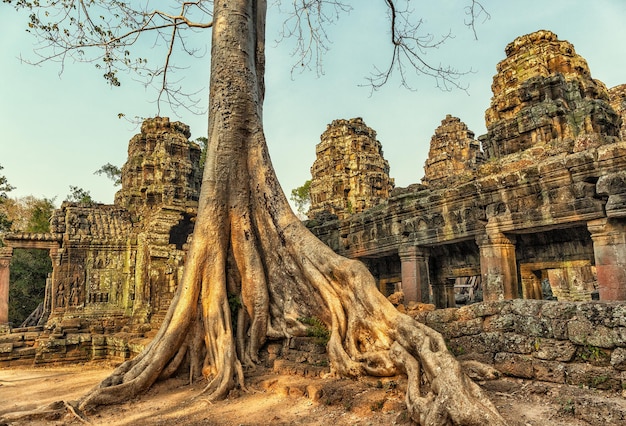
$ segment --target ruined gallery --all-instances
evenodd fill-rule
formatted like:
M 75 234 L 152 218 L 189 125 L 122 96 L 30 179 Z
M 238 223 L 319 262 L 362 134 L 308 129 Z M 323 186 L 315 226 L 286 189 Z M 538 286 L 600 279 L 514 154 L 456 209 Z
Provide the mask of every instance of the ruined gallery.
M 586 62 L 571 45 L 547 30 L 519 37 L 510 43 L 493 79 L 493 98 L 485 113 L 487 133 L 477 138 L 459 117 L 445 116 L 432 137 L 422 182 L 396 189 L 375 131 L 359 118 L 334 120 L 322 134 L 311 170 L 311 205 L 307 227 L 336 252 L 365 262 L 385 294 L 410 315 L 443 333 L 459 356 L 487 362 L 509 375 L 565 383 L 586 383 L 594 377 L 607 378 L 596 385 L 619 389 L 626 380 L 626 220 L 626 84 L 610 89 L 592 77 Z M 0 330 L 0 366 L 105 359 L 123 360 L 137 353 L 157 331 L 177 287 L 194 221 L 201 176 L 199 147 L 189 140 L 188 126 L 162 118 L 146 119 L 139 134 L 130 139 L 127 161 L 122 170 L 122 185 L 113 205 L 82 206 L 65 202 L 53 215 L 50 234 L 7 234 L 0 252 L 0 326 L 7 323 L 10 262 L 13 250 L 27 247 L 49 250 L 54 268 L 46 283 L 45 301 L 27 325 Z M 592 365 L 580 354 L 590 347 L 601 349 L 605 362 Z

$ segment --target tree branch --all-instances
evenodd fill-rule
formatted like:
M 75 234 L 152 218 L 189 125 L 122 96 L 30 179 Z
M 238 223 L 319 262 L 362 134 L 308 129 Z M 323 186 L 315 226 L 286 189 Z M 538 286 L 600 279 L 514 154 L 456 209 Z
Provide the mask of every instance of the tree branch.
M 201 49 L 188 49 L 178 29 L 204 30 L 213 26 L 212 13 L 209 9 L 207 0 L 181 2 L 176 13 L 158 9 L 150 10 L 147 2 L 142 6 L 134 6 L 127 2 L 112 0 L 89 1 L 81 0 L 49 0 L 45 1 L 3 0 L 18 9 L 29 10 L 28 31 L 33 32 L 41 42 L 35 50 L 38 60 L 21 60 L 34 66 L 52 61 L 61 63 L 59 75 L 63 73 L 66 59 L 71 58 L 78 61 L 95 63 L 96 68 L 104 70 L 103 77 L 111 86 L 121 86 L 118 71 L 135 72 L 145 85 L 157 86 L 157 111 L 160 111 L 161 103 L 167 99 L 175 111 L 180 107 L 195 113 L 203 113 L 207 108 L 199 105 L 195 95 L 200 91 L 185 94 L 176 80 L 172 81 L 172 71 L 184 69 L 175 66 L 173 57 L 176 53 L 176 41 L 180 41 L 184 51 L 195 58 L 204 54 Z M 131 48 L 150 33 L 155 34 L 155 44 L 162 40 L 167 43 L 163 59 L 155 62 L 156 66 L 148 66 L 148 58 L 131 55 Z M 157 49 L 152 49 L 151 54 Z

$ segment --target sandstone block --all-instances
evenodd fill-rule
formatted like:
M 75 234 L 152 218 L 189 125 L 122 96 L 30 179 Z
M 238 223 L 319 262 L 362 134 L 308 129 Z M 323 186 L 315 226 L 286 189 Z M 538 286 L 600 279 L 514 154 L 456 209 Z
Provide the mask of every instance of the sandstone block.
M 531 354 L 534 348 L 535 339 L 529 336 L 513 333 L 503 333 L 502 336 L 501 351 L 518 354 Z
M 567 325 L 569 340 L 578 345 L 590 345 L 603 348 L 614 348 L 617 342 L 621 341 L 621 340 L 616 330 L 603 326 L 594 326 L 590 321 L 582 319 L 571 320 Z
M 561 340 L 539 338 L 535 340 L 535 351 L 533 352 L 533 356 L 539 359 L 543 360 L 567 362 L 571 361 L 576 353 L 576 347 L 572 342 Z
M 440 324 L 441 332 L 443 335 L 449 338 L 456 337 L 479 334 L 482 330 L 482 322 L 483 322 L 481 318 L 477 318 L 472 320 L 466 321 L 455 321 L 448 323 Z
M 626 349 L 621 347 L 615 349 L 612 353 L 610 363 L 612 367 L 618 370 L 626 371 Z
M 565 383 L 565 368 L 564 364 L 558 362 L 550 361 L 537 360 L 533 360 L 532 364 L 533 366 L 533 374 L 535 379 L 545 381 L 557 383 Z
M 587 364 L 575 363 L 571 363 L 566 366 L 566 383 L 572 385 L 582 385 L 600 389 L 606 389 L 621 390 L 621 374 L 617 371 L 601 367 L 592 366 Z
M 483 325 L 484 330 L 489 332 L 493 331 L 508 332 L 515 330 L 515 321 L 516 317 L 512 314 L 505 314 L 503 315 L 496 315 L 490 316 L 485 318 Z
M 514 354 L 501 352 L 501 353 L 496 354 L 494 361 L 494 367 L 504 374 L 511 376 L 530 379 L 533 378 L 534 373 L 532 357 L 525 355 Z

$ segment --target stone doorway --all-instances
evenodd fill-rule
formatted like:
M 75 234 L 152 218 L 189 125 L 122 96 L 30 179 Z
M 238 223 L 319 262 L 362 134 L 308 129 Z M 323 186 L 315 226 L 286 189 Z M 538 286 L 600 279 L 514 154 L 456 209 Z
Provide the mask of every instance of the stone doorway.
M 598 299 L 596 267 L 586 260 L 579 261 L 557 262 L 544 262 L 520 264 L 520 272 L 523 298 L 530 299 L 569 301 L 586 301 Z
M 52 264 L 48 250 L 31 248 L 18 248 L 13 250 L 10 266 L 9 303 L 9 324 L 18 327 L 32 326 L 37 325 L 44 312 L 44 303 L 46 290 L 52 271 Z

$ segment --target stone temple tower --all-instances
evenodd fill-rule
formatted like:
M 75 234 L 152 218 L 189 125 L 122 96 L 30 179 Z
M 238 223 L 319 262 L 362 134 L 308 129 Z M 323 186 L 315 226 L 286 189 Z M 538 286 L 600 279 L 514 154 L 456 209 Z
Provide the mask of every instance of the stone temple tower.
M 128 148 L 128 158 L 122 169 L 122 189 L 115 194 L 115 205 L 125 208 L 133 214 L 141 215 L 145 211 L 158 206 L 185 208 L 190 201 L 197 201 L 202 175 L 198 165 L 201 151 L 198 145 L 189 141 L 190 131 L 188 126 L 180 122 L 170 122 L 168 117 L 156 117 L 144 121 L 141 127 L 141 133 L 136 135 L 130 140 Z
M 607 137 L 619 137 L 621 120 L 610 104 L 609 94 L 605 84 L 592 78 L 586 60 L 576 53 L 571 43 L 558 39 L 556 34 L 545 29 L 517 38 L 505 48 L 506 58 L 497 65 L 497 74 L 493 77 L 491 106 L 485 113 L 488 134 L 480 138 L 487 158 L 498 158 L 534 147 L 550 145 L 550 152 L 571 152 L 589 148 L 590 144 L 602 144 Z
M 311 200 L 311 207 L 308 213 L 309 218 L 314 218 L 325 212 L 337 215 L 340 219 L 365 210 L 377 205 L 388 198 L 395 182 L 389 176 L 389 164 L 384 158 L 381 144 L 376 138 L 376 132 L 365 124 L 361 117 L 347 120 L 343 119 L 334 120 L 321 136 L 321 141 L 316 147 L 316 158 L 311 169 L 312 178 L 310 190 Z
M 472 178 L 476 169 L 484 160 L 483 154 L 480 148 L 480 143 L 474 138 L 474 134 L 459 118 L 447 115 L 435 132 L 431 139 L 429 154 L 424 169 L 425 173 L 422 183 L 432 188 L 438 188 L 449 184 L 451 180 L 458 181 L 464 177 L 468 179 Z

